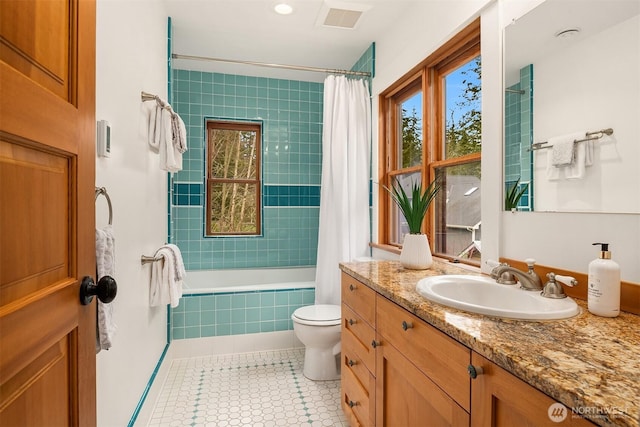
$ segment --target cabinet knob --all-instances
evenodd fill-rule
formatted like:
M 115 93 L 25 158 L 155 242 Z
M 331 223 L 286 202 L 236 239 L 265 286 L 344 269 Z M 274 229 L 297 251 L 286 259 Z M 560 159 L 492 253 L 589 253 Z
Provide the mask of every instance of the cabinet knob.
M 357 362 L 353 360 L 350 359 L 348 363 L 349 366 L 352 367 L 357 364 Z
M 353 407 L 358 405 L 358 402 L 355 402 L 350 400 L 348 404 L 350 408 L 354 408 Z
M 474 379 L 479 375 L 483 374 L 484 372 L 482 367 L 476 367 L 470 364 L 467 369 L 468 372 L 471 379 Z
M 358 322 L 354 319 L 349 319 L 348 323 L 350 324 L 348 325 L 353 325 Z
M 412 322 L 408 322 L 404 321 L 402 323 L 402 328 L 404 331 L 408 331 L 406 330 L 414 327 L 413 326 Z
M 349 290 L 352 291 L 353 291 L 357 288 L 352 284 L 349 285 Z
M 378 342 L 375 340 L 374 339 L 371 343 L 371 345 L 374 349 L 375 348 L 378 346 L 380 346 L 380 342 Z

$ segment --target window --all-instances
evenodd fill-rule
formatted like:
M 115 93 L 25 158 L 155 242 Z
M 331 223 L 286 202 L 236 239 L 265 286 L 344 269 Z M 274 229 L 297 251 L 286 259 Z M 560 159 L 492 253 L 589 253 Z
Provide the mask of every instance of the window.
M 479 263 L 480 249 L 480 194 L 481 120 L 480 101 L 481 91 L 480 26 L 477 20 L 380 95 L 382 117 L 380 142 L 381 166 L 380 183 L 387 186 L 395 179 L 408 189 L 414 181 L 421 181 L 424 186 L 438 178 L 443 188 L 433 202 L 423 228 L 429 237 L 433 254 L 451 259 L 467 260 L 471 263 Z M 379 192 L 380 207 L 379 244 L 401 247 L 404 234 L 408 231 L 403 217 L 382 187 Z
M 260 155 L 261 151 L 261 123 L 251 122 L 213 121 L 207 121 L 207 129 L 206 200 L 206 220 L 205 235 L 211 236 L 222 235 L 259 235 L 261 231 L 260 217 L 261 205 Z

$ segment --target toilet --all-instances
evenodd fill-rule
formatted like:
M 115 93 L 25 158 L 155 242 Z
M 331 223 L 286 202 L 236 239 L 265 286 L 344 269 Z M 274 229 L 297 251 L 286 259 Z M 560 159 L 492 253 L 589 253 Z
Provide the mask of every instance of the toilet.
M 306 378 L 313 380 L 335 380 L 340 378 L 340 360 L 338 356 L 340 352 L 341 307 L 337 305 L 328 305 L 319 304 L 301 307 L 295 310 L 291 317 L 293 322 L 294 333 L 305 346 L 305 352 L 303 374 Z

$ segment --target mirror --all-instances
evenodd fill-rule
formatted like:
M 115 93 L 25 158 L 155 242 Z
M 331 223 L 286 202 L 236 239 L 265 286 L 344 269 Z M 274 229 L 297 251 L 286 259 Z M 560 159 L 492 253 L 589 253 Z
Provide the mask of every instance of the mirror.
M 637 0 L 603 1 L 576 1 L 547 0 L 505 28 L 504 41 L 504 150 L 505 208 L 523 211 L 640 213 L 640 4 Z M 520 196 L 518 200 L 507 203 L 508 196 Z M 611 135 L 598 131 L 612 129 Z

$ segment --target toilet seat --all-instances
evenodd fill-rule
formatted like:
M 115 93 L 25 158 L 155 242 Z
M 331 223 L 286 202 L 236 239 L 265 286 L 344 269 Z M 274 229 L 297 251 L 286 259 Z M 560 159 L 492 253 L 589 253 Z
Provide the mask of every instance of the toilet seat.
M 341 324 L 341 307 L 337 305 L 320 304 L 318 305 L 312 305 L 301 307 L 295 310 L 291 317 L 293 321 L 303 325 L 324 326 L 333 326 Z

